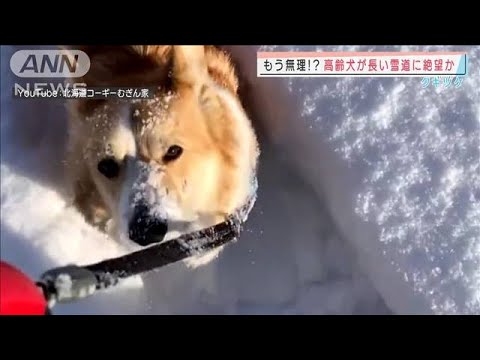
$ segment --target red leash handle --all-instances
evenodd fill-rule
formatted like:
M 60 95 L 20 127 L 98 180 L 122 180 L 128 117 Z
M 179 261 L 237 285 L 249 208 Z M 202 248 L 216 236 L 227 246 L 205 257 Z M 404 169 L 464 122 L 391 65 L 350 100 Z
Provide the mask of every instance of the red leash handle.
M 46 315 L 48 311 L 48 304 L 40 288 L 25 274 L 13 266 L 3 261 L 0 261 L 0 315 Z

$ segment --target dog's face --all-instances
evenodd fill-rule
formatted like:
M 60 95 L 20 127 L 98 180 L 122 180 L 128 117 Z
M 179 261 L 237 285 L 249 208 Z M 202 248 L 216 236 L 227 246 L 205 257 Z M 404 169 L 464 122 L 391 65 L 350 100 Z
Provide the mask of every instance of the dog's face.
M 97 106 L 84 118 L 82 131 L 85 143 L 84 158 L 94 183 L 112 216 L 119 238 L 144 246 L 219 223 L 244 203 L 250 192 L 251 179 L 255 170 L 257 153 L 256 140 L 245 113 L 236 98 L 213 82 L 208 74 L 203 48 L 199 47 L 177 48 L 173 55 L 173 86 L 169 89 L 160 88 L 153 99 L 137 101 L 109 101 Z

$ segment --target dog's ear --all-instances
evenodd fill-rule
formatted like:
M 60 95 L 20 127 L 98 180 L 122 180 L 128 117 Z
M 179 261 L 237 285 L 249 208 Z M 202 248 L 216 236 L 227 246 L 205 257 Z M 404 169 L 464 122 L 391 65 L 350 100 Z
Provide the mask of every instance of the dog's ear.
M 205 49 L 206 57 L 208 65 L 210 77 L 219 85 L 224 88 L 231 92 L 232 94 L 237 95 L 237 91 L 239 86 L 237 77 L 235 69 L 230 57 L 227 53 L 223 51 L 216 46 L 208 45 Z
M 165 62 L 165 60 L 169 58 L 172 47 L 171 45 L 131 45 L 131 48 L 138 54 L 143 57 L 148 57 L 161 63 Z
M 208 69 L 206 59 L 204 46 L 193 45 L 191 46 L 173 46 L 173 78 L 175 83 L 194 87 L 198 89 L 207 81 L 208 75 Z

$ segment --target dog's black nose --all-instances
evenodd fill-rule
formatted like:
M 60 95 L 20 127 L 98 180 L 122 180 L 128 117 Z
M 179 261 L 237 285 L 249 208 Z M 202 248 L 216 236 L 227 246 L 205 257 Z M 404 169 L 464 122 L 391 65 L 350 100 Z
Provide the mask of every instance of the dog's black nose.
M 156 218 L 149 215 L 148 207 L 144 205 L 137 205 L 134 211 L 134 215 L 129 225 L 129 236 L 131 240 L 140 245 L 144 246 L 162 241 L 168 230 L 167 222 L 165 220 Z

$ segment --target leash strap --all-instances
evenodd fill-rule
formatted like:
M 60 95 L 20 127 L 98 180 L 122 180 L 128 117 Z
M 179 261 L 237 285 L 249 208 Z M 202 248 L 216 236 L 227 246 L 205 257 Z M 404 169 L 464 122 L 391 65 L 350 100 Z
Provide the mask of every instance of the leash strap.
M 133 276 L 143 274 L 196 255 L 200 255 L 208 251 L 226 244 L 237 239 L 241 231 L 241 226 L 246 220 L 255 203 L 258 184 L 255 176 L 252 182 L 252 194 L 244 205 L 223 222 L 205 229 L 193 232 L 168 241 L 153 245 L 147 248 L 116 258 L 106 260 L 98 263 L 85 266 L 70 265 L 52 269 L 44 273 L 36 284 L 42 290 L 50 308 L 57 302 L 71 302 L 92 295 L 95 291 L 105 289 L 116 285 L 123 279 Z
M 199 255 L 213 249 L 223 245 L 235 239 L 240 234 L 240 227 L 238 222 L 233 219 L 228 220 L 212 227 L 202 230 L 184 235 L 176 239 L 155 245 L 143 250 L 117 258 L 108 260 L 88 266 L 85 268 L 94 273 L 98 279 L 98 283 L 103 288 L 113 285 L 120 279 L 148 272 L 195 255 Z
M 91 295 L 97 290 L 105 289 L 117 285 L 121 279 L 145 273 L 182 260 L 191 256 L 199 255 L 237 239 L 240 233 L 241 227 L 239 219 L 235 216 L 230 216 L 226 221 L 206 229 L 183 235 L 179 237 L 121 257 L 106 260 L 92 265 L 83 266 L 70 265 L 49 270 L 43 274 L 37 284 L 42 290 L 50 308 L 57 302 L 68 302 L 83 298 Z

